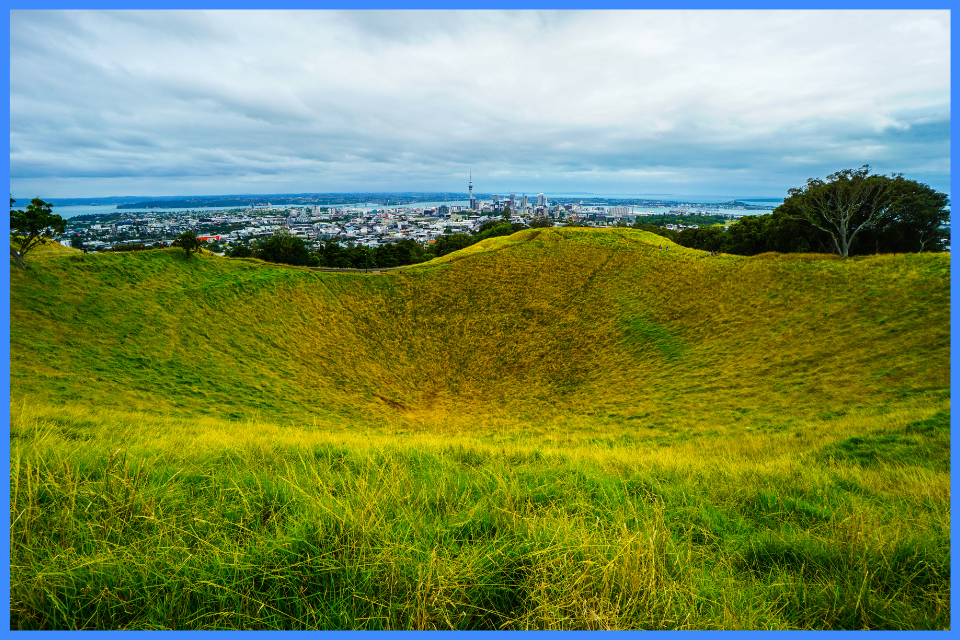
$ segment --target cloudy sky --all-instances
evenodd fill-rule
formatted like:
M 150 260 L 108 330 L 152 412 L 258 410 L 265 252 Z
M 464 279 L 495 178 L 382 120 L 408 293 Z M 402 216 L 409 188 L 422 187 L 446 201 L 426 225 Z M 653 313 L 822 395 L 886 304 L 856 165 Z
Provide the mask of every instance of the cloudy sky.
M 465 191 L 469 171 L 478 192 L 784 196 L 787 189 L 841 169 L 870 164 L 878 173 L 898 172 L 949 193 L 950 36 L 948 11 L 755 12 L 751 11 L 425 12 L 372 11 L 356 12 L 122 12 L 12 11 L 11 16 L 11 191 L 15 197 L 75 197 L 367 191 Z

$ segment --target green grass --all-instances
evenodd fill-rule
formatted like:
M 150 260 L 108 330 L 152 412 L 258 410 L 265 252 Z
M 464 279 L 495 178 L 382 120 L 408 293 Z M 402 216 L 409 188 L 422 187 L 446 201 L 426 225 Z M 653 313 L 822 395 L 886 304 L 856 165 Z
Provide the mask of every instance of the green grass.
M 641 231 L 573 229 L 532 230 L 491 239 L 427 264 L 381 275 L 335 274 L 206 256 L 185 261 L 179 251 L 51 257 L 11 274 L 11 625 L 22 629 L 133 628 L 781 629 L 940 628 L 949 627 L 949 257 L 940 255 L 881 256 L 850 259 L 704 257 Z
M 908 423 L 904 428 L 893 431 L 884 429 L 874 430 L 865 435 L 848 438 L 840 442 L 832 443 L 823 449 L 821 455 L 829 458 L 853 462 L 863 466 L 900 465 L 923 466 L 949 473 L 950 467 L 949 444 L 950 426 L 948 413 L 940 412 L 929 418 Z

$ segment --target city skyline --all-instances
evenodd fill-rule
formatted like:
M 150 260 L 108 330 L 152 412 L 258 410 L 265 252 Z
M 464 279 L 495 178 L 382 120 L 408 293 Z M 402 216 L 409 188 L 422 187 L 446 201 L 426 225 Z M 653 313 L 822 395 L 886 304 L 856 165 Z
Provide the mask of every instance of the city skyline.
M 779 198 L 808 179 L 869 163 L 877 173 L 896 172 L 950 193 L 949 11 L 613 11 L 509 12 L 479 11 L 136 12 L 12 11 L 11 16 L 11 193 L 45 198 L 284 193 L 464 191 L 463 176 L 482 175 L 484 193 L 583 193 L 687 196 L 714 193 Z

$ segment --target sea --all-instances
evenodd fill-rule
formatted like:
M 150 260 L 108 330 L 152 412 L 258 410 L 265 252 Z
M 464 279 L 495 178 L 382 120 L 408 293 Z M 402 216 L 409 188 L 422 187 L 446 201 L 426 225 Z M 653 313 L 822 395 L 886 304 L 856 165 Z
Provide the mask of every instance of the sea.
M 548 201 L 559 199 L 577 199 L 586 205 L 606 199 L 629 199 L 661 200 L 679 203 L 681 208 L 689 209 L 692 204 L 704 205 L 695 209 L 708 212 L 727 213 L 730 211 L 708 206 L 737 200 L 761 208 L 744 211 L 749 215 L 762 215 L 770 212 L 782 203 L 783 199 L 742 197 L 734 195 L 708 195 L 650 194 L 554 193 L 545 196 Z M 84 205 L 52 206 L 52 212 L 67 219 L 83 215 L 110 214 L 118 211 L 116 204 L 107 205 Z M 132 214 L 143 212 L 159 213 L 166 212 L 184 212 L 209 213 L 237 208 L 238 207 L 219 207 L 126 209 L 120 211 Z M 413 203 L 401 206 L 409 208 L 430 208 L 442 205 L 453 206 L 468 206 L 469 200 L 458 200 L 434 201 Z M 344 207 L 364 211 L 396 207 L 373 203 L 343 203 L 323 206 Z M 635 214 L 644 213 L 656 215 L 674 210 L 678 206 L 660 207 L 634 205 L 630 210 Z M 272 205 L 294 204 L 281 201 L 270 201 Z M 29 202 L 29 198 L 18 198 L 17 202 Z M 536 195 L 528 196 L 535 203 Z

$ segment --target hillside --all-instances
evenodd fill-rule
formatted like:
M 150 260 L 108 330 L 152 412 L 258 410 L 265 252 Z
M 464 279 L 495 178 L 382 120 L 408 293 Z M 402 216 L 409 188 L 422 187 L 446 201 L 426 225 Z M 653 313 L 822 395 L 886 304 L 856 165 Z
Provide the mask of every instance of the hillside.
M 18 629 L 124 628 L 227 629 L 602 629 L 940 629 L 950 625 L 950 542 L 949 255 L 884 255 L 843 259 L 813 255 L 710 256 L 632 229 L 555 228 L 493 238 L 431 262 L 381 274 L 333 273 L 204 255 L 187 260 L 179 249 L 96 255 L 50 255 L 11 272 L 11 626 Z
M 379 275 L 332 274 L 208 256 L 186 262 L 177 250 L 39 261 L 32 272 L 12 274 L 11 342 L 13 395 L 76 403 L 94 403 L 126 409 L 242 417 L 253 410 L 294 420 L 328 416 L 395 416 L 444 421 L 451 416 L 526 415 L 588 416 L 635 424 L 696 423 L 696 407 L 709 403 L 716 427 L 732 421 L 774 425 L 787 409 L 792 418 L 883 405 L 914 395 L 946 393 L 949 361 L 948 258 L 938 255 L 879 256 L 851 261 L 714 257 L 676 246 L 659 250 L 662 238 L 625 230 L 554 229 L 493 239 L 426 265 Z

